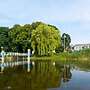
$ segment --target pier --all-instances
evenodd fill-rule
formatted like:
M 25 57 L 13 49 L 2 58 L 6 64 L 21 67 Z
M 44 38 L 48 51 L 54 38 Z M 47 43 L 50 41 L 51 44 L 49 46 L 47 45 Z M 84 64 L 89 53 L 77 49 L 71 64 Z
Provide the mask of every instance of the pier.
M 13 53 L 15 52 L 5 54 L 5 52 L 3 50 L 1 53 L 0 62 L 1 72 L 3 72 L 5 67 L 14 67 L 15 66 L 27 64 L 27 72 L 30 72 L 30 50 L 29 48 L 27 53 Z M 7 55 L 10 56 L 10 60 L 5 60 L 5 58 Z M 16 57 L 16 60 L 12 60 L 11 57 L 14 56 Z M 22 57 L 22 59 L 18 60 L 20 59 L 17 57 Z M 25 57 L 26 57 L 26 58 L 25 59 Z

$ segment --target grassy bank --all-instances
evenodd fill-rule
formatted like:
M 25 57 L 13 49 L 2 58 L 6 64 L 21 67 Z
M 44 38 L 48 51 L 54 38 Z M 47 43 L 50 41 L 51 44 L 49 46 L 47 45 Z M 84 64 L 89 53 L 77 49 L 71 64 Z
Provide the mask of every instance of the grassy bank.
M 90 49 L 83 49 L 85 50 L 71 52 L 66 52 L 55 54 L 51 56 L 35 57 L 36 56 L 31 57 L 32 60 L 50 60 L 48 59 L 53 60 L 89 60 L 90 58 Z
M 59 54 L 54 54 L 51 56 L 40 56 L 42 57 L 33 56 L 32 55 L 31 60 L 52 60 L 56 61 L 60 60 L 58 61 L 63 60 L 89 60 L 90 58 L 90 49 L 85 49 L 81 51 L 68 52 L 58 53 Z M 7 55 L 6 60 L 16 60 L 17 58 L 18 57 L 14 57 L 12 56 L 13 57 L 8 56 Z M 27 60 L 27 57 L 26 58 Z M 21 57 L 21 59 L 22 59 L 22 58 Z

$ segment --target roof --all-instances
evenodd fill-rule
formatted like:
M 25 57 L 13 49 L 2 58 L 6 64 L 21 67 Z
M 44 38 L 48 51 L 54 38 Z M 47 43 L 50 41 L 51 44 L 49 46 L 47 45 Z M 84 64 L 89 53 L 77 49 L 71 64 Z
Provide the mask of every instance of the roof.
M 75 44 L 74 47 L 77 46 L 88 46 L 89 45 L 90 47 L 90 44 Z

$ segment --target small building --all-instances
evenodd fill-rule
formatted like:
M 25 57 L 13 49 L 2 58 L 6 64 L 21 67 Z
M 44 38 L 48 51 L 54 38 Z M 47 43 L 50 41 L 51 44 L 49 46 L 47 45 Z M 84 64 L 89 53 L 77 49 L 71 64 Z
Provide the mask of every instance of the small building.
M 90 44 L 77 44 L 73 46 L 73 50 L 76 51 L 82 50 L 86 48 L 90 48 Z

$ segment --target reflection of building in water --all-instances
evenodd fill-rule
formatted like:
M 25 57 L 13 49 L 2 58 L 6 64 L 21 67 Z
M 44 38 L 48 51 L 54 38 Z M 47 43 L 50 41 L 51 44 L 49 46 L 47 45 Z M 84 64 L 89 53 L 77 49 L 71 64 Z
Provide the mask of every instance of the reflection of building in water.
M 66 82 L 70 80 L 72 75 L 70 71 L 70 66 L 68 65 L 64 65 L 63 72 L 62 71 L 63 76 L 62 74 L 63 82 Z

